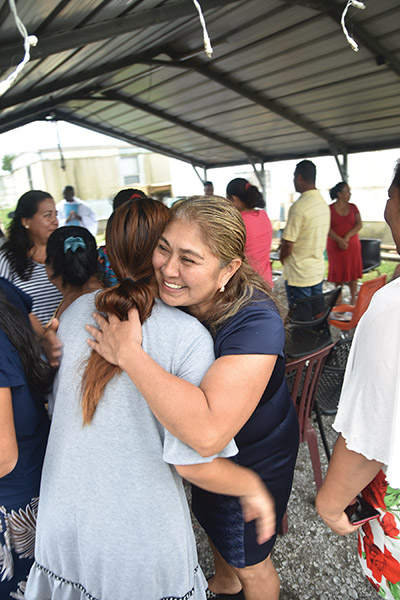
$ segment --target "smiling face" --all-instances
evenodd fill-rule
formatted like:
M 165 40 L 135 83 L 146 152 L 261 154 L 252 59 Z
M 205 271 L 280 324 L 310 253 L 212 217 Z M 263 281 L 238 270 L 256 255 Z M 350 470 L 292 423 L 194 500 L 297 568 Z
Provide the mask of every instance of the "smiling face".
M 58 226 L 57 212 L 54 201 L 50 196 L 42 200 L 37 206 L 37 212 L 30 218 L 25 218 L 21 219 L 21 222 L 24 227 L 28 229 L 29 235 L 35 246 L 45 245 L 50 235 Z
M 387 201 L 384 214 L 384 217 L 390 228 L 392 233 L 393 238 L 395 242 L 397 251 L 400 255 L 400 188 L 395 186 L 392 182 L 388 192 L 389 198 Z
M 226 285 L 241 263 L 240 259 L 234 260 L 225 267 L 221 267 L 219 259 L 212 253 L 210 248 L 201 236 L 199 228 L 194 224 L 176 220 L 167 225 L 155 249 L 153 256 L 153 265 L 161 299 L 170 306 L 187 307 L 191 314 L 199 318 L 205 318 L 212 308 L 215 295 L 219 292 L 222 286 Z

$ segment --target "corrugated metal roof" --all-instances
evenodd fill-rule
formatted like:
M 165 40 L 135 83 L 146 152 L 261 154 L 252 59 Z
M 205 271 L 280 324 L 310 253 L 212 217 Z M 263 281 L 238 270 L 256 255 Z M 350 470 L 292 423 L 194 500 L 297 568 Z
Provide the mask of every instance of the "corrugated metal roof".
M 0 100 L 0 133 L 31 121 L 48 117 L 63 119 L 184 160 L 205 168 L 253 162 L 259 162 L 396 147 L 400 145 L 399 79 L 400 73 L 400 0 L 365 0 L 366 10 L 350 8 L 346 21 L 349 30 L 361 47 L 357 53 L 350 48 L 342 31 L 340 19 L 346 1 L 327 0 L 200 0 L 214 49 L 213 57 L 208 60 L 203 49 L 202 31 L 193 0 L 24 0 L 17 4 L 18 13 L 29 33 L 38 35 L 39 43 L 31 52 L 31 60 L 13 86 Z M 23 45 L 6 0 L 0 5 L 0 67 L 3 80 L 23 57 Z

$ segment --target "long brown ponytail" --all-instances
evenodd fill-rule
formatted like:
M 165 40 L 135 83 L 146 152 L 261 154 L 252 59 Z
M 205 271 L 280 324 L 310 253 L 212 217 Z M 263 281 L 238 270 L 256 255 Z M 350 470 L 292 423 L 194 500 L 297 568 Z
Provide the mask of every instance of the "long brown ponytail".
M 144 197 L 132 200 L 124 203 L 112 214 L 107 224 L 106 237 L 107 251 L 111 266 L 119 281 L 117 285 L 99 293 L 96 299 L 96 307 L 99 312 L 117 315 L 120 320 L 126 320 L 130 309 L 136 306 L 142 324 L 150 315 L 154 304 L 152 255 L 156 244 L 168 220 L 168 208 L 159 201 Z M 96 352 L 92 351 L 82 379 L 82 405 L 83 423 L 90 424 L 106 385 L 114 375 L 121 372 L 120 368 L 107 362 Z

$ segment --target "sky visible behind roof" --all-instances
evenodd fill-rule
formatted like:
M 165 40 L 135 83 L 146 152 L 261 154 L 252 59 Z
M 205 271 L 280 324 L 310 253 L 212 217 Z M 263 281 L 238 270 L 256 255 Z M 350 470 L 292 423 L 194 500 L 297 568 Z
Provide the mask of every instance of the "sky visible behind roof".
M 57 122 L 58 132 L 54 122 L 38 121 L 0 135 L 0 174 L 2 157 L 10 154 L 17 155 L 24 152 L 32 152 L 57 148 L 59 138 L 62 150 L 73 147 L 83 147 L 116 146 L 129 148 L 130 145 L 118 139 L 103 135 L 87 129 L 61 121 Z M 387 188 L 390 184 L 396 160 L 400 158 L 400 145 L 399 149 L 348 155 L 349 182 L 353 192 L 352 201 L 358 204 L 363 216 L 367 220 L 383 220 L 383 210 L 387 197 Z M 272 190 L 268 191 L 267 206 L 268 213 L 272 219 L 279 219 L 280 204 L 287 201 L 288 193 L 294 200 L 293 173 L 297 160 L 292 160 L 266 164 L 264 168 L 270 172 Z M 190 164 L 171 159 L 170 164 L 174 196 L 197 194 L 203 193 L 203 187 Z M 224 195 L 227 182 L 232 178 L 240 176 L 250 179 L 255 185 L 260 186 L 250 165 L 209 170 L 206 178 L 214 181 L 215 194 Z M 312 158 L 317 166 L 317 185 L 329 202 L 328 189 L 341 179 L 335 160 L 331 157 Z
M 57 148 L 58 142 L 56 124 L 53 122 L 41 121 L 37 121 L 29 124 L 6 133 L 0 134 L 0 162 L 4 155 L 17 154 L 29 151 L 35 151 L 53 148 Z M 123 141 L 65 122 L 61 121 L 57 123 L 60 143 L 62 148 L 82 146 L 130 146 Z

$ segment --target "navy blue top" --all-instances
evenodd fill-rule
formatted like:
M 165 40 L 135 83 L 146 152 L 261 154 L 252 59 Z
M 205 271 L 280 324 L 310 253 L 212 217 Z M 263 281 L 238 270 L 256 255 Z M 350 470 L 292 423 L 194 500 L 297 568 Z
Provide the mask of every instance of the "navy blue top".
M 297 415 L 286 384 L 284 351 L 285 335 L 283 322 L 273 301 L 264 296 L 241 309 L 221 326 L 215 337 L 215 357 L 250 354 L 277 355 L 277 359 L 270 379 L 252 415 L 235 437 L 239 452 L 232 460 L 255 471 L 263 480 L 274 497 L 278 528 L 285 511 L 291 488 L 299 440 L 299 433 Z M 192 506 L 194 514 L 225 560 L 232 566 L 243 567 L 259 563 L 270 554 L 276 535 L 263 545 L 257 544 L 255 522 L 245 523 L 238 498 L 207 492 L 192 485 Z
M 0 277 L 0 290 L 3 291 L 6 297 L 10 303 L 20 310 L 20 311 L 26 318 L 29 323 L 29 319 L 28 315 L 31 311 L 33 302 L 31 297 L 26 293 L 22 290 L 17 287 L 12 283 L 4 277 Z
M 217 332 L 215 339 L 215 353 L 217 358 L 224 355 L 257 354 L 267 354 L 284 356 L 283 350 L 285 342 L 285 334 L 282 320 L 275 304 L 271 299 L 266 297 L 243 307 L 223 324 Z
M 34 497 L 39 496 L 40 477 L 46 446 L 49 427 L 49 420 L 44 405 L 44 399 L 29 389 L 26 378 L 18 352 L 2 329 L 0 329 L 0 387 L 6 387 L 11 388 L 14 422 L 18 447 L 18 460 L 14 469 L 8 474 L 0 479 L 0 505 L 5 506 L 7 510 L 25 505 Z M 29 297 L 23 292 L 8 282 L 5 286 L 2 278 L 0 278 L 0 289 L 4 291 L 9 301 L 19 308 L 23 309 L 26 316 L 30 308 Z
M 276 306 L 270 298 L 245 306 L 223 324 L 216 334 L 214 347 L 216 358 L 221 356 L 253 354 L 268 355 L 277 355 L 277 359 L 269 382 L 253 414 L 235 437 L 239 450 L 266 437 L 266 434 L 279 425 L 280 419 L 286 416 L 287 409 L 292 412 L 292 402 L 287 387 L 285 376 L 285 359 L 284 355 L 285 333 L 283 323 Z M 284 401 L 277 403 L 283 407 L 284 414 L 275 410 L 268 416 L 268 420 L 261 419 L 259 414 L 263 407 L 274 398 L 275 404 L 278 398 Z M 239 461 L 241 465 L 248 463 L 241 460 L 245 457 L 241 456 Z

